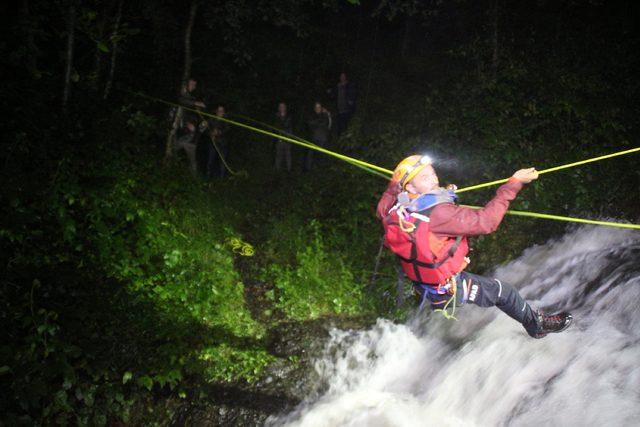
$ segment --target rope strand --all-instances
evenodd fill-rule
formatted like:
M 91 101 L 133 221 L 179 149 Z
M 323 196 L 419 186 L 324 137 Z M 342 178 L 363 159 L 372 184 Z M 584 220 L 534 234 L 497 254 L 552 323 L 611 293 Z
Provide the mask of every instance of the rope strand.
M 388 179 L 394 172 L 368 162 L 344 155 L 318 146 L 294 135 L 285 136 L 289 134 L 270 125 L 266 126 L 281 132 L 278 134 L 243 123 L 200 111 L 138 92 L 122 89 L 137 96 L 168 105 L 176 107 L 218 120 L 258 133 L 273 137 L 323 153 L 337 158 L 378 176 Z M 553 220 L 632 229 L 640 229 L 640 224 L 617 223 L 609 221 L 593 220 L 523 211 L 506 211 L 510 215 Z M 549 173 L 623 155 L 639 152 L 640 147 L 630 149 L 553 167 L 539 171 L 539 174 Z M 471 191 L 508 182 L 507 178 L 457 189 L 456 193 Z M 466 206 L 475 209 L 481 209 L 480 207 Z

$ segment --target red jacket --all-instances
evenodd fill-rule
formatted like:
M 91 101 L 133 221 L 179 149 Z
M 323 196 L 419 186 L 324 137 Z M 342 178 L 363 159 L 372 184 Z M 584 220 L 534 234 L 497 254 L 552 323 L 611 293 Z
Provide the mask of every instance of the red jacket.
M 508 182 L 499 187 L 493 199 L 486 204 L 484 208 L 478 210 L 459 206 L 452 204 L 443 204 L 435 206 L 432 210 L 430 216 L 430 231 L 440 237 L 463 236 L 471 236 L 487 234 L 495 231 L 502 220 L 509 206 L 509 202 L 513 200 L 524 185 L 512 177 Z
M 399 257 L 404 271 L 412 281 L 439 287 L 451 277 L 464 269 L 468 263 L 468 245 L 466 236 L 488 234 L 496 230 L 503 218 L 511 200 L 515 198 L 523 185 L 516 180 L 512 179 L 499 188 L 495 197 L 483 208 L 478 210 L 459 206 L 452 203 L 438 204 L 431 209 L 427 222 L 414 213 L 404 218 L 404 214 L 398 215 L 398 210 L 384 216 L 383 223 L 385 230 L 385 245 Z M 395 202 L 394 187 L 390 188 L 379 201 L 378 212 L 389 212 L 388 204 Z

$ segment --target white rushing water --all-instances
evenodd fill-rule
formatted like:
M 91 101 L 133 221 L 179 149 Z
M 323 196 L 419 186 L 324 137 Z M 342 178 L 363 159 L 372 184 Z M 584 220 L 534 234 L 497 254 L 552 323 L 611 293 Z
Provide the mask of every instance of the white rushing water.
M 567 310 L 573 313 L 574 323 L 567 331 L 538 340 L 531 339 L 520 325 L 495 308 L 483 309 L 470 305 L 458 310 L 458 322 L 446 321 L 436 314 L 418 316 L 404 325 L 381 319 L 371 329 L 364 331 L 333 330 L 324 355 L 316 364 L 323 391 L 299 406 L 293 413 L 271 420 L 268 424 L 306 427 L 327 426 L 634 426 L 640 426 L 640 243 L 639 233 L 601 228 L 580 228 L 560 240 L 528 249 L 518 260 L 497 269 L 492 275 L 515 286 L 533 306 L 548 311 Z

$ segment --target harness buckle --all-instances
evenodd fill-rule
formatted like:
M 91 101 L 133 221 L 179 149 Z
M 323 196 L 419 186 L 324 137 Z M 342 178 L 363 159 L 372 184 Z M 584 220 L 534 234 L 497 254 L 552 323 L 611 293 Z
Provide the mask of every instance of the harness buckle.
M 458 275 L 453 275 L 446 280 L 444 289 L 446 290 L 448 295 L 450 295 L 455 296 L 457 287 L 457 283 L 456 276 Z

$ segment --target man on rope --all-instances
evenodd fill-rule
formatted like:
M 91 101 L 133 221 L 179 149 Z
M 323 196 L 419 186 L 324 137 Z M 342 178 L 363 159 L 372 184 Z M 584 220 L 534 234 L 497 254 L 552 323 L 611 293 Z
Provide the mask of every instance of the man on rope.
M 441 188 L 430 158 L 426 156 L 414 155 L 402 160 L 396 168 L 389 186 L 378 203 L 377 214 L 382 221 L 385 229 L 385 243 L 399 258 L 405 274 L 412 280 L 414 289 L 421 299 L 420 309 L 429 301 L 432 309 L 442 311 L 445 317 L 453 317 L 455 306 L 470 303 L 483 307 L 495 306 L 520 323 L 531 337 L 541 338 L 552 332 L 562 332 L 572 323 L 572 315 L 564 312 L 548 316 L 539 311 L 534 311 L 512 286 L 497 279 L 491 279 L 463 271 L 470 261 L 468 257 L 468 236 L 488 234 L 496 230 L 508 208 L 509 204 L 525 184 L 537 179 L 539 173 L 533 168 L 518 170 L 509 180 L 497 190 L 496 195 L 482 210 L 476 210 L 455 205 L 455 186 Z

